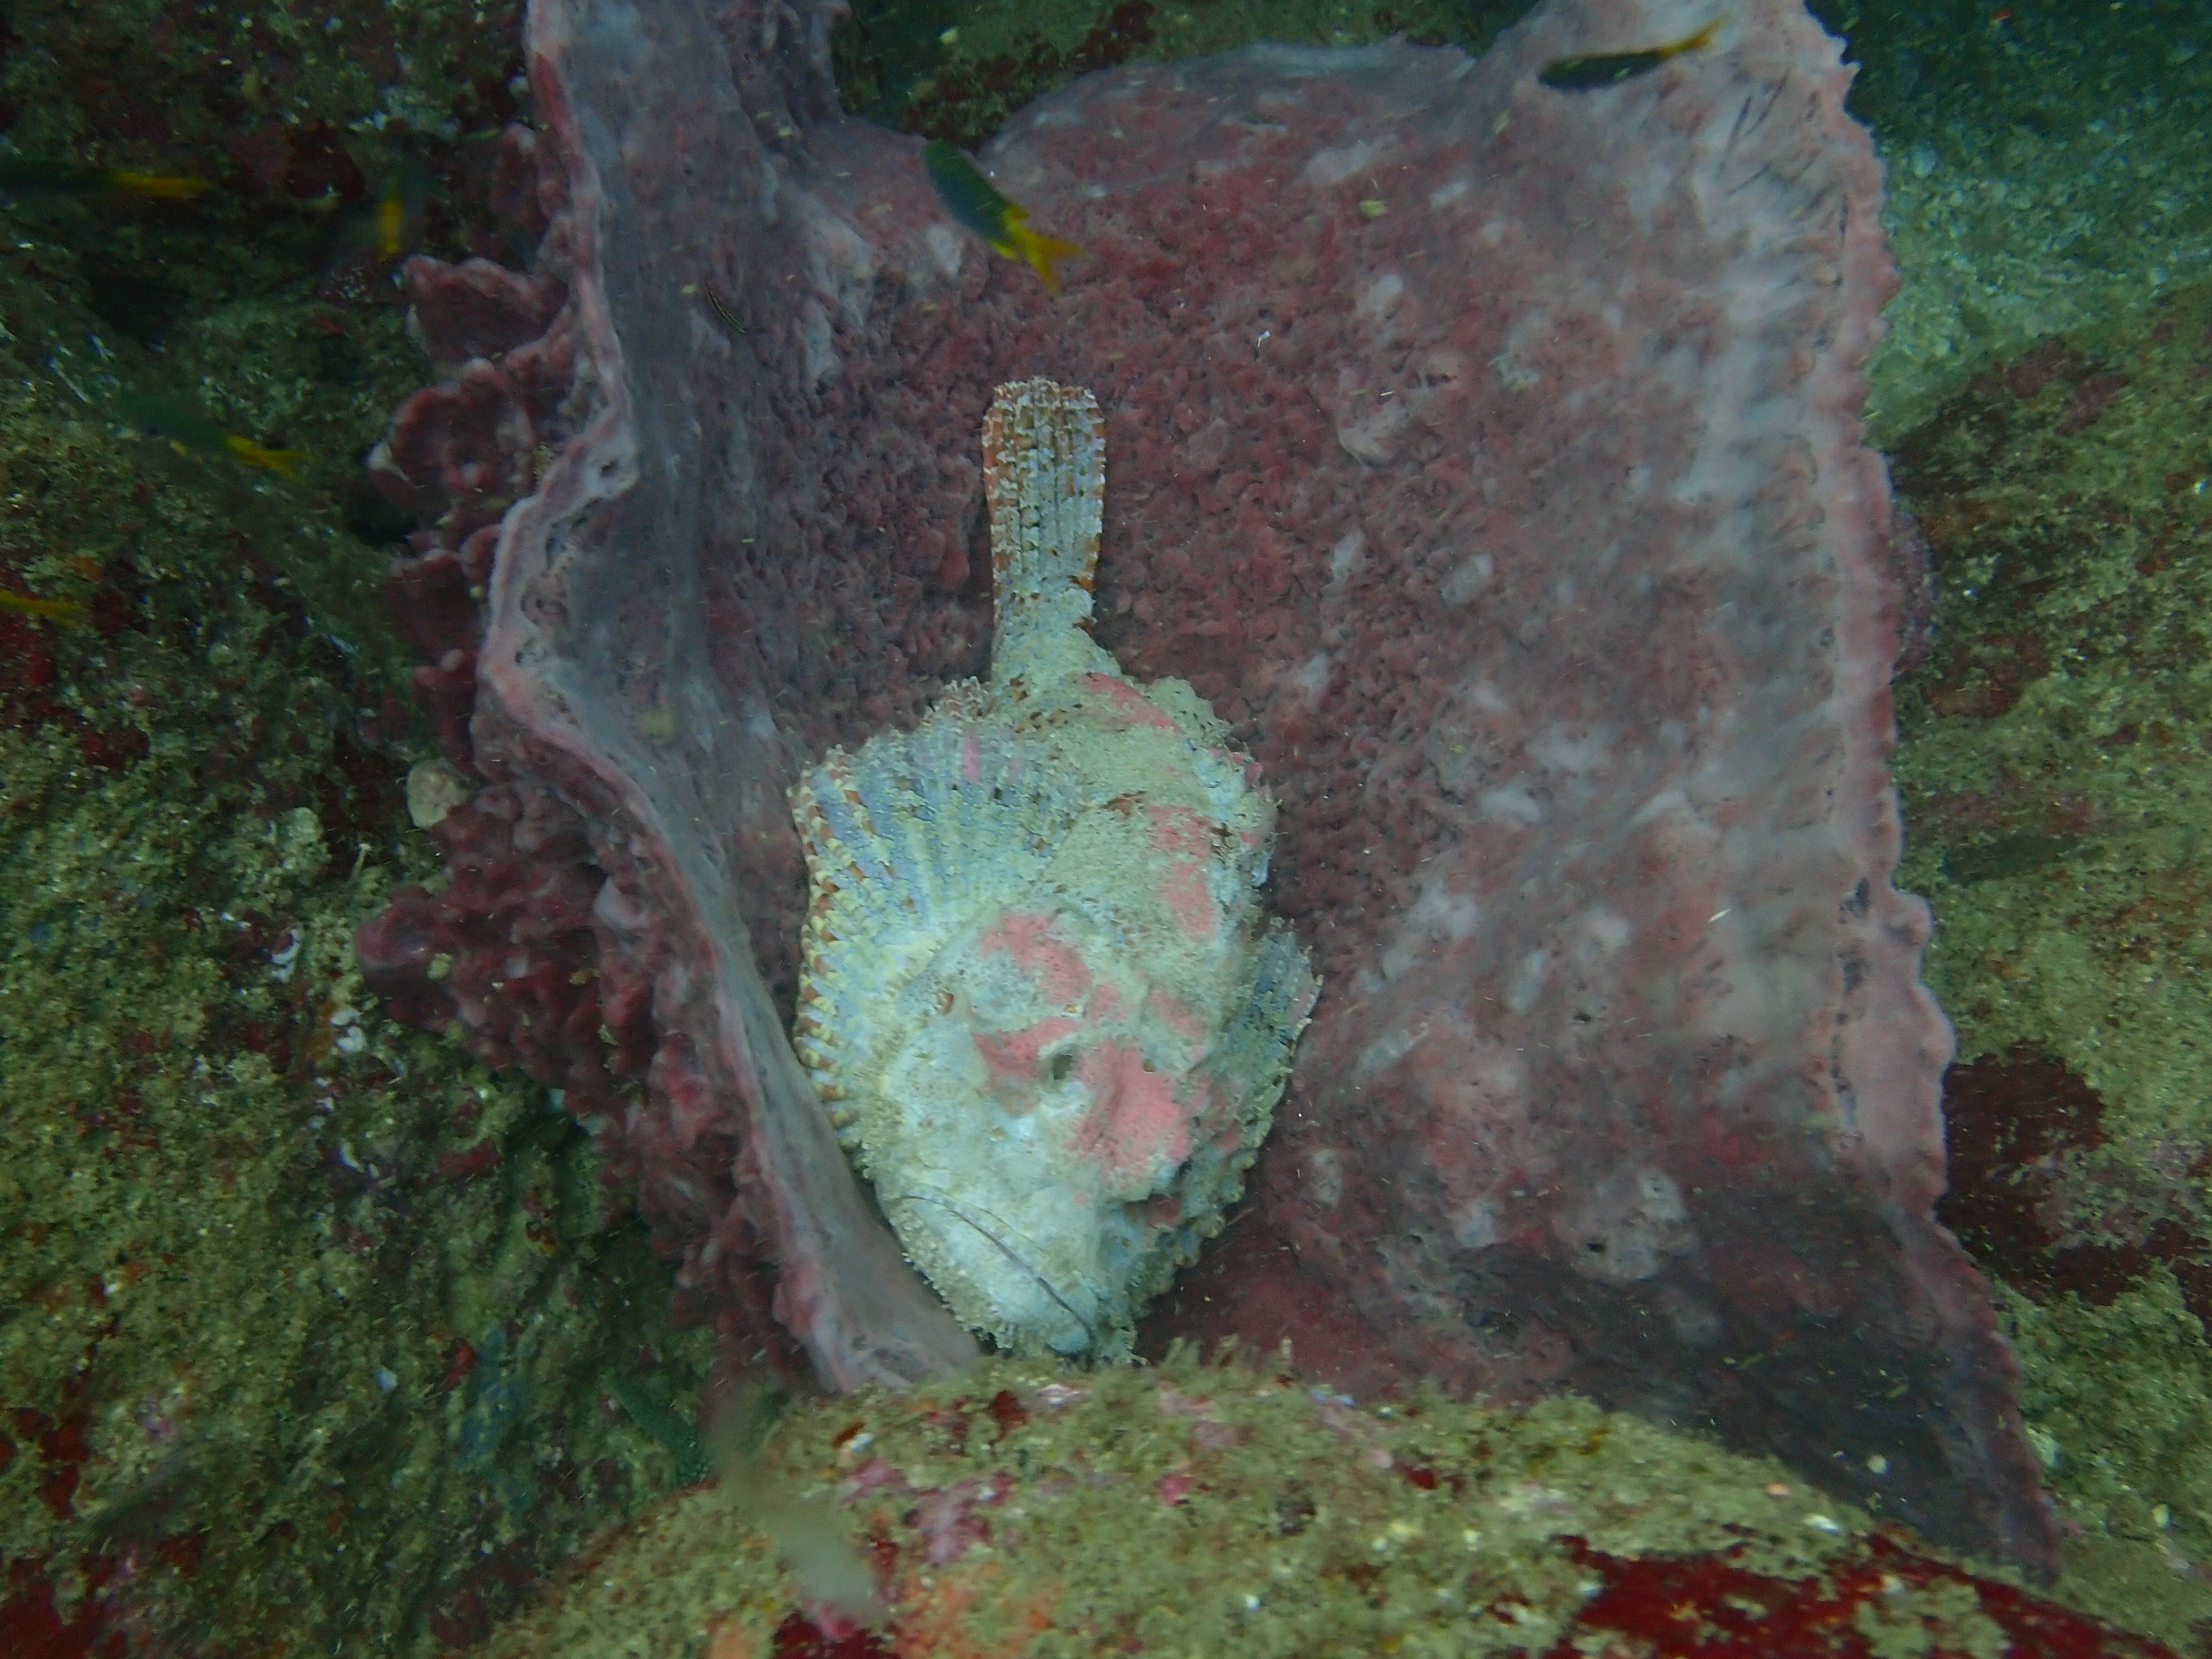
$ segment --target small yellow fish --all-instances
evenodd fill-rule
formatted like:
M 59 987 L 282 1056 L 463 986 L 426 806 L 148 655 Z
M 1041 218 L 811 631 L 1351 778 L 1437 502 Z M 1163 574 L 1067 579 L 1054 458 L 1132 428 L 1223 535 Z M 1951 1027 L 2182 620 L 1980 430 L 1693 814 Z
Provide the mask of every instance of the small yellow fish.
M 125 422 L 143 434 L 164 439 L 179 453 L 228 454 L 245 463 L 270 469 L 289 477 L 297 477 L 307 453 L 301 450 L 270 448 L 227 430 L 185 399 L 161 394 L 128 392 L 116 400 L 116 411 Z
M 1054 260 L 1080 253 L 1078 246 L 1028 228 L 1028 210 L 1001 195 L 969 158 L 949 143 L 932 140 L 924 151 L 925 165 L 938 194 L 951 216 L 1001 254 L 1026 260 L 1050 291 L 1059 291 Z
M 387 263 L 396 258 L 404 242 L 405 211 L 404 200 L 396 194 L 389 194 L 379 200 L 374 208 L 371 233 L 373 251 L 380 262 Z
M 88 626 L 90 622 L 90 614 L 85 606 L 73 601 L 40 598 L 0 587 L 0 610 L 70 626 Z
M 1537 77 L 1544 86 L 1562 90 L 1586 90 L 1610 86 L 1650 71 L 1676 56 L 1704 48 L 1715 39 L 1725 18 L 1717 16 L 1697 32 L 1674 42 L 1648 48 L 1611 53 L 1576 56 L 1554 60 L 1542 67 Z
M 421 228 L 434 182 L 421 164 L 405 159 L 393 167 L 368 209 L 348 230 L 345 240 L 356 250 L 383 265 L 396 260 Z
M 213 187 L 212 181 L 195 177 L 159 174 L 73 162 L 7 157 L 0 159 L 0 194 L 30 195 L 132 195 L 161 199 L 190 199 Z

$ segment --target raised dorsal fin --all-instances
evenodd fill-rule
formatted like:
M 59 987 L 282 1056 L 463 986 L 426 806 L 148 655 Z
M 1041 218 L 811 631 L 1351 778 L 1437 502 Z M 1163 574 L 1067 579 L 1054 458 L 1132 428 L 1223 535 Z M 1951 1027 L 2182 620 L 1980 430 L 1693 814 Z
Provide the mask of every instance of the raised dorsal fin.
M 1003 686 L 1017 678 L 1035 684 L 1098 668 L 1102 653 L 1085 632 L 1092 608 L 1091 589 L 1100 543 L 1104 491 L 1104 436 L 1097 401 L 1089 391 L 1040 379 L 1000 386 L 983 428 L 983 454 L 994 575 L 994 684 Z

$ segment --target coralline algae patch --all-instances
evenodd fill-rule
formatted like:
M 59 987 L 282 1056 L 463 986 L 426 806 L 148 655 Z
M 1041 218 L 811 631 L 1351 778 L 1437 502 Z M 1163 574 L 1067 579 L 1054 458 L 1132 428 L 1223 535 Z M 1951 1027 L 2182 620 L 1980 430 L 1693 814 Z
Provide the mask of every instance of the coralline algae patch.
M 668 1500 L 584 1559 L 564 1592 L 495 1636 L 488 1659 L 578 1659 L 690 1653 L 713 1659 L 954 1659 L 1154 1653 L 1238 1656 L 1569 1654 L 1743 1656 L 2154 1656 L 2163 1650 L 1923 1553 L 1780 1470 L 1564 1397 L 1522 1411 L 1422 1399 L 1365 1407 L 1273 1365 L 1196 1364 L 1184 1350 L 1158 1368 L 1073 1372 L 1002 1358 L 905 1395 L 874 1392 L 795 1407 L 773 1431 L 763 1461 Z

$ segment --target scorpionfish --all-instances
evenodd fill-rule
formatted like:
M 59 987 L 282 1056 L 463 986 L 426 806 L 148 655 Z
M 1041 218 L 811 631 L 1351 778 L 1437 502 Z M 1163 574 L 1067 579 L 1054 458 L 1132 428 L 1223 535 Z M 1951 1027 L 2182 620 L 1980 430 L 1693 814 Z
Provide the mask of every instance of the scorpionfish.
M 1303 949 L 1262 901 L 1276 810 L 1254 763 L 1195 691 L 1178 678 L 1135 684 L 1088 631 L 1105 492 L 1103 423 L 1092 394 L 1040 379 L 1000 387 L 982 434 L 996 607 L 990 678 L 950 685 L 916 727 L 827 754 L 791 791 L 811 882 L 794 1043 L 838 1132 L 909 1258 L 964 1323 L 1007 1349 L 1108 1360 L 1127 1358 L 1137 1315 L 1219 1228 L 1270 1122 L 1319 988 Z

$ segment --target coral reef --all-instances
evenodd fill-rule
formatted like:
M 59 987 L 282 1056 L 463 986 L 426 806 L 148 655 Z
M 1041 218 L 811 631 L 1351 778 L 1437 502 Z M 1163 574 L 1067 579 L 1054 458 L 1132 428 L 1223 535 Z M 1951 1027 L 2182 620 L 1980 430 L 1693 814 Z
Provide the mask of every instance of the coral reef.
M 193 203 L 14 196 L 0 266 L 0 587 L 80 608 L 84 623 L 0 617 L 0 1651 L 32 1659 L 123 1652 L 426 1654 L 485 1631 L 562 1552 L 696 1465 L 690 1424 L 704 1344 L 669 1322 L 667 1273 L 572 1123 L 539 1089 L 388 1018 L 365 991 L 349 950 L 353 924 L 434 862 L 405 817 L 399 781 L 422 746 L 403 705 L 407 647 L 383 621 L 388 544 L 407 526 L 378 502 L 358 462 L 421 368 L 392 289 L 351 243 L 382 166 L 403 148 L 449 186 L 409 234 L 467 252 L 466 127 L 416 134 L 393 111 L 459 98 L 434 40 L 380 66 L 349 31 L 398 26 L 470 49 L 469 7 L 318 7 L 307 45 L 281 46 L 301 17 L 93 1 L 10 8 L 3 81 L 12 154 L 202 174 L 217 187 Z M 298 483 L 128 435 L 112 412 L 126 390 L 184 388 L 223 426 L 309 453 Z M 241 133 L 285 163 L 271 184 L 229 152 Z
M 329 1644 L 365 1631 L 403 1647 L 484 1626 L 561 1547 L 672 1478 L 672 1455 L 604 1401 L 603 1376 L 636 1370 L 647 1392 L 682 1401 L 696 1384 L 697 1352 L 667 1326 L 665 1281 L 623 1205 L 600 1186 L 580 1133 L 544 1096 L 374 1012 L 349 949 L 353 920 L 427 863 L 398 811 L 398 770 L 355 670 L 304 618 L 289 583 L 254 574 L 246 528 L 279 504 L 343 546 L 333 503 L 292 489 L 177 470 L 79 414 L 66 390 L 18 367 L 4 410 L 7 586 L 80 599 L 95 621 L 81 629 L 0 617 L 0 803 L 8 878 L 0 886 L 0 1130 L 7 1139 L 0 1279 L 0 1554 L 9 1565 L 0 1647 L 57 1657 L 191 1629 L 205 1653 L 256 1650 L 271 1626 Z
M 1875 127 L 1886 163 L 1885 227 L 1908 284 L 1887 314 L 1891 333 L 1875 362 L 1869 416 L 1885 446 L 1930 418 L 1970 375 L 2015 358 L 2047 337 L 2136 317 L 2163 291 L 2189 285 L 2212 255 L 2212 160 L 2202 141 L 2203 114 L 2212 105 L 2212 48 L 2203 9 L 2181 0 L 2113 7 L 2094 1 L 1993 7 L 1972 0 L 1873 0 L 1818 8 L 1857 41 L 1865 65 L 1853 105 Z
M 2202 1085 L 2212 1060 L 2206 925 L 2212 738 L 2204 713 L 2212 587 L 2212 291 L 2200 285 L 2150 295 L 2094 329 L 2052 337 L 1972 379 L 1894 450 L 1897 485 L 1928 534 L 1938 585 L 1938 639 L 1929 660 L 1901 685 L 1899 775 L 1912 834 L 1905 878 L 1931 898 L 1938 921 L 1929 975 L 1960 1029 L 1961 1060 L 1946 1081 L 1954 1189 L 1939 1212 L 1999 1279 L 2027 1371 L 2023 1403 L 2075 1537 L 2068 1589 L 2091 1604 L 2179 1629 L 2212 1615 L 2212 1495 L 2202 1449 L 2212 1431 L 2212 1128 Z
M 1528 9 L 1528 0 L 1352 0 L 1191 1 L 1157 4 L 1154 0 L 1054 0 L 1026 5 L 897 3 L 860 6 L 838 27 L 832 42 L 839 92 L 847 109 L 883 125 L 973 148 L 989 139 L 1016 112 L 1081 74 L 1123 64 L 1176 61 L 1233 49 L 1260 40 L 1317 46 L 1361 45 L 1397 35 L 1421 45 L 1452 44 L 1476 54 Z
M 360 936 L 374 981 L 396 997 L 439 995 L 494 1054 L 526 1024 L 724 1320 L 732 1348 L 776 1350 L 769 1305 L 827 1382 L 915 1376 L 944 1354 L 943 1313 L 900 1267 L 799 1082 L 785 1038 L 799 902 L 781 786 L 823 747 L 908 720 L 980 646 L 971 429 L 994 380 L 1041 368 L 1099 391 L 1119 471 L 1100 591 L 1100 640 L 1143 678 L 1188 677 L 1283 792 L 1278 902 L 1299 921 L 1326 982 L 1255 1206 L 1242 1289 L 1325 1285 L 1367 1325 L 1330 1362 L 1526 1391 L 1568 1387 L 1778 1451 L 1939 1535 L 2047 1559 L 2050 1541 L 1982 1283 L 1927 1212 L 1942 1183 L 1935 1087 L 1948 1034 L 1913 979 L 1923 914 L 1893 890 L 1887 681 L 1902 607 L 1879 462 L 1856 443 L 1861 367 L 1888 283 L 1865 134 L 1844 118 L 1836 51 L 1794 7 L 1747 12 L 1713 48 L 1596 99 L 1542 87 L 1533 69 L 1568 51 L 1665 35 L 1673 14 L 1546 9 L 1480 61 L 1399 45 L 1337 58 L 1270 48 L 1182 70 L 1093 76 L 1027 112 L 993 154 L 1002 182 L 1092 256 L 1058 301 L 976 262 L 918 183 L 915 149 L 836 117 L 817 17 L 759 46 L 740 18 L 548 5 L 532 14 L 537 199 L 550 223 L 538 275 L 570 296 L 545 333 L 410 403 L 380 462 L 394 495 L 444 511 L 413 580 L 468 586 L 501 511 L 483 641 L 456 627 L 432 672 L 455 707 L 473 690 L 470 759 L 504 796 L 572 806 L 605 878 L 574 973 L 551 941 L 584 941 L 573 882 L 551 919 L 532 906 L 541 844 L 573 870 L 574 835 L 533 804 L 483 866 L 492 913 L 413 894 Z M 620 1024 L 592 1046 L 592 998 L 615 993 L 657 1033 L 646 1100 L 614 1110 L 579 1081 L 609 1054 L 642 1059 Z M 410 275 L 427 313 L 460 275 L 419 260 Z M 1217 1299 L 1210 1327 L 1262 1317 L 1259 1295 Z M 555 408 L 552 369 L 574 355 L 578 394 Z
M 698 1343 L 661 1322 L 666 1279 L 598 1189 L 593 1161 L 534 1086 L 397 1026 L 345 961 L 345 930 L 401 882 L 448 879 L 487 936 L 504 927 L 499 859 L 534 834 L 567 933 L 506 1008 L 508 1051 L 578 1062 L 577 1101 L 626 1117 L 657 1041 L 636 976 L 574 983 L 604 874 L 572 819 L 516 791 L 453 814 L 443 878 L 400 811 L 397 779 L 426 752 L 386 696 L 405 652 L 381 629 L 383 546 L 410 526 L 356 472 L 356 459 L 421 369 L 360 228 L 403 164 L 434 181 L 410 236 L 476 297 L 422 307 L 434 358 L 454 366 L 538 337 L 559 285 L 520 292 L 472 254 L 519 264 L 545 222 L 496 126 L 526 104 L 514 7 L 438 1 L 211 9 L 167 0 L 28 0 L 0 27 L 0 123 L 12 152 L 207 173 L 222 188 L 191 207 L 15 198 L 0 252 L 2 586 L 84 605 L 90 630 L 0 617 L 0 817 L 8 865 L 0 1121 L 9 1140 L 0 1253 L 0 1647 L 46 1659 L 120 1648 L 424 1653 L 469 1639 L 535 1585 L 544 1560 L 688 1468 Z M 1949 481 L 1907 480 L 1942 538 L 1943 656 L 1903 689 L 1909 887 L 1936 899 L 1930 978 L 1961 1024 L 1951 1218 L 1992 1272 L 2025 1367 L 2021 1403 L 2068 1527 L 2063 1595 L 2203 1651 L 2212 1370 L 2202 1326 L 2202 1005 L 2189 930 L 2207 915 L 2189 873 L 2197 842 L 2195 480 L 2205 471 L 2193 343 L 2154 309 L 2203 254 L 2205 15 L 2195 5 L 1875 1 L 1819 9 L 1865 64 L 1852 106 L 1874 122 L 1905 286 L 1872 367 L 1878 436 L 1893 444 L 1991 373 L 1907 449 L 1958 443 L 1960 411 L 1995 422 Z M 906 46 L 881 50 L 883 6 L 862 5 L 851 33 L 891 123 L 980 143 L 991 106 L 1012 111 L 1079 63 L 1115 5 L 909 5 Z M 1352 45 L 1397 29 L 1477 49 L 1501 20 L 1485 7 L 1265 7 L 1154 5 L 1132 58 L 1166 59 L 1268 37 Z M 123 378 L 192 388 L 228 426 L 312 452 L 300 491 L 131 442 L 91 403 Z M 470 629 L 489 541 L 402 598 L 455 753 L 474 660 L 439 661 Z M 981 1508 L 937 1503 L 956 1561 L 933 1639 L 957 1652 Z M 1177 1601 L 1192 1598 L 1156 1523 L 1190 1512 L 1162 1498 L 1110 1536 Z M 1654 1620 L 1697 1586 L 1765 1592 L 1690 1558 L 1620 1582 Z M 793 1589 L 750 1554 L 753 1636 L 787 1617 Z M 968 543 L 915 539 L 928 580 L 972 580 Z M 975 672 L 981 648 L 956 628 L 915 658 L 939 675 Z M 1319 1344 L 1334 1335 L 1313 1286 L 1271 1285 Z M 696 1142 L 701 1191 L 728 1181 L 734 1139 Z M 1961 816 L 1954 776 L 1991 779 L 1996 817 Z M 744 1651 L 720 1624 L 680 1632 L 720 1659 Z M 1875 1610 L 1869 1643 L 1926 1644 Z M 443 1024 L 453 1011 L 428 979 L 412 1011 Z M 759 1273 L 750 1335 L 779 1340 Z M 759 1261 L 757 1239 L 725 1231 L 722 1257 Z M 2127 718 L 2085 726 L 2091 688 Z M 504 221 L 461 205 L 484 189 L 504 195 Z M 993 1395 L 961 1412 L 994 1439 Z M 1344 1555 L 1345 1612 L 1368 1566 Z M 2020 564 L 2042 575 L 1981 605 Z M 1417 1464 L 1394 1498 L 1428 1503 Z
M 520 0 L 463 4 L 449 0 L 340 0 L 314 6 L 279 0 L 243 9 L 153 0 L 31 0 L 10 7 L 0 72 L 0 121 L 16 152 L 220 176 L 245 209 L 264 196 L 303 204 L 331 196 L 358 205 L 375 190 L 383 147 L 406 145 L 423 164 L 443 173 L 459 144 L 515 114 Z M 194 221 L 193 237 L 221 235 L 221 209 L 216 219 Z

